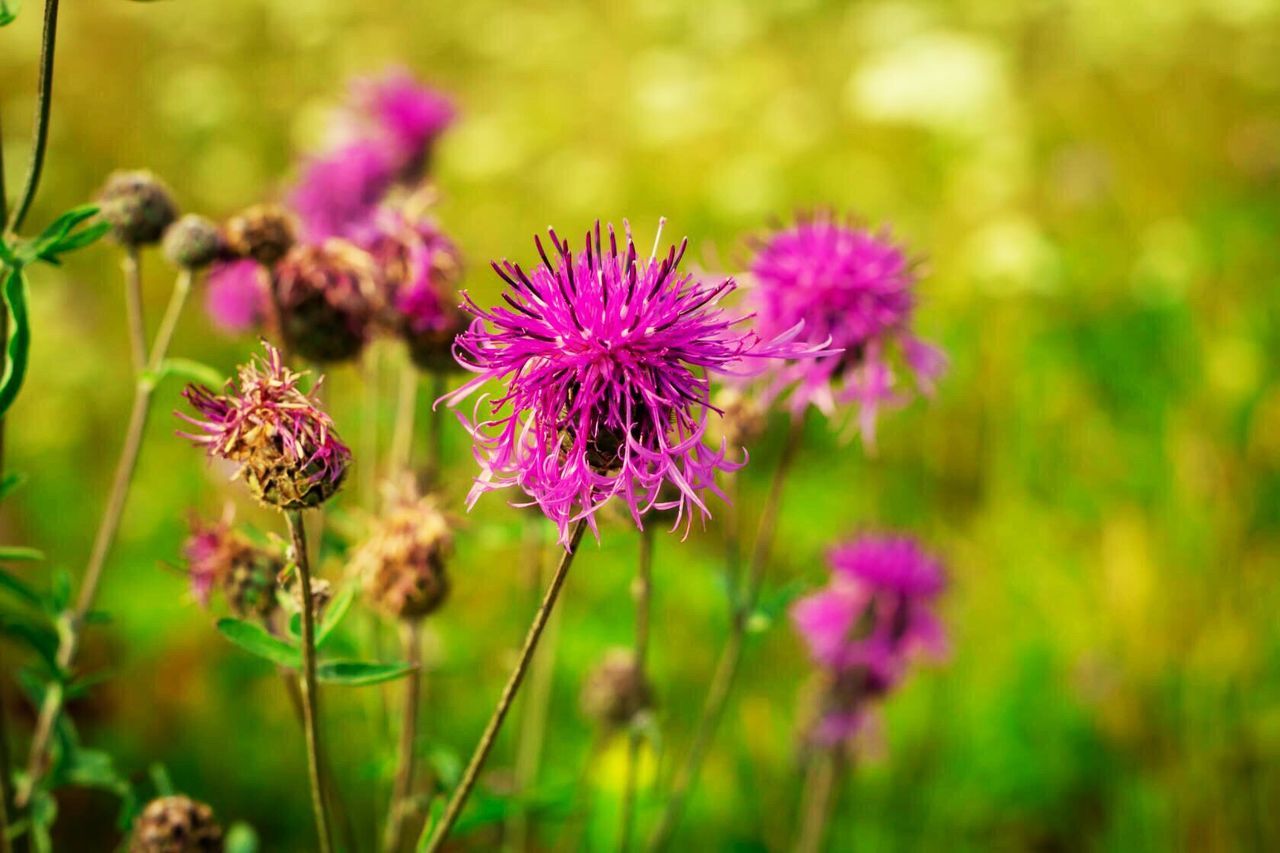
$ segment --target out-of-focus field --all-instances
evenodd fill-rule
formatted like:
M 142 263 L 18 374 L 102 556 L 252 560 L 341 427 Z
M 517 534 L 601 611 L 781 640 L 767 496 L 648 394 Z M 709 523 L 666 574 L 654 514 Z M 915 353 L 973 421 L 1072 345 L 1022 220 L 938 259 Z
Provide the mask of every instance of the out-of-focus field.
M 885 416 L 874 457 L 812 420 L 787 498 L 771 589 L 823 579 L 822 550 L 834 537 L 875 524 L 911 529 L 947 560 L 953 584 L 943 607 L 954 645 L 949 663 L 920 673 L 886 707 L 883 754 L 864 760 L 833 828 L 834 849 L 1277 849 L 1280 832 L 1280 414 L 1280 6 L 1268 0 L 774 2 L 398 3 L 387 0 L 98 0 L 63 4 L 49 168 L 33 223 L 88 198 L 112 168 L 149 166 L 172 183 L 185 209 L 222 217 L 281 188 L 300 151 L 313 149 L 348 76 L 401 64 L 457 97 L 463 116 L 439 152 L 440 217 L 469 258 L 465 285 L 484 304 L 498 292 L 488 259 L 532 257 L 531 235 L 550 224 L 572 235 L 597 218 L 629 218 L 645 236 L 662 215 L 710 269 L 740 268 L 743 235 L 797 208 L 828 205 L 889 223 L 924 259 L 920 332 L 946 348 L 953 364 L 936 400 Z M 216 513 L 232 490 L 174 432 L 179 387 L 165 384 L 103 596 L 114 623 L 91 634 L 84 662 L 114 676 L 73 709 L 84 738 L 136 773 L 162 760 L 179 787 L 258 827 L 267 850 L 305 849 L 310 833 L 302 742 L 271 669 L 224 643 L 174 571 L 189 507 Z M 131 392 L 118 254 L 105 243 L 33 275 L 36 335 L 29 384 L 8 422 L 7 464 L 30 478 L 3 510 L 3 541 L 37 546 L 75 572 L 83 565 L 123 431 Z M 526 556 L 535 518 L 486 496 L 461 531 L 451 603 L 429 622 L 428 733 L 438 763 L 465 758 L 490 711 L 536 599 Z M 810 667 L 782 621 L 754 641 L 743 680 L 684 826 L 679 849 L 786 849 L 795 814 L 797 701 Z M 541 783 L 554 809 L 583 773 L 593 735 L 576 707 L 582 677 L 607 646 L 629 643 L 635 535 L 614 523 L 580 555 L 563 602 Z M 664 762 L 683 752 L 714 661 L 725 617 L 717 529 L 658 539 L 653 660 Z M 395 687 L 329 692 L 326 714 L 341 786 L 363 822 L 382 816 L 394 740 Z M 0 115 L 9 185 L 19 183 L 33 104 L 40 4 L 30 0 L 16 24 L 0 32 Z M 335 370 L 329 395 L 339 428 L 359 447 L 367 380 L 381 379 L 389 430 L 397 351 L 386 346 L 379 365 Z M 596 808 L 583 837 L 600 850 L 613 845 L 626 746 L 618 739 L 585 770 Z M 104 794 L 65 795 L 59 832 L 68 849 L 95 849 L 116 808 Z M 173 350 L 230 371 L 254 342 L 217 336 L 198 307 L 185 317 Z M 744 511 L 757 512 L 777 450 L 780 420 L 746 471 Z M 464 431 L 449 418 L 449 490 L 458 503 L 474 470 Z M 153 323 L 170 285 L 168 269 L 149 257 L 146 284 Z M 512 762 L 513 724 L 496 750 L 487 782 L 500 788 Z M 393 633 L 354 619 L 347 640 L 393 645 Z M 6 689 L 24 743 L 31 713 Z M 276 520 L 245 503 L 240 515 L 270 527 Z M 354 512 L 356 488 L 336 508 Z

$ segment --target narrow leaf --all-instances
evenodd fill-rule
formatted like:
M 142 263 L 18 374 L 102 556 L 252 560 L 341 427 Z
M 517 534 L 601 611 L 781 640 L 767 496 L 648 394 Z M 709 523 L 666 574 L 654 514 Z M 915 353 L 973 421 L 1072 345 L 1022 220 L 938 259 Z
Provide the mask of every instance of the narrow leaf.
M 225 377 L 213 367 L 194 360 L 182 358 L 171 358 L 163 360 L 156 372 L 148 374 L 146 378 L 155 383 L 171 375 L 186 380 L 200 383 L 211 388 L 221 387 L 225 381 Z
M 334 632 L 350 609 L 355 597 L 355 590 L 353 586 L 347 585 L 327 607 L 323 621 L 317 632 L 316 641 L 316 648 L 322 647 Z
M 321 663 L 317 667 L 317 677 L 321 682 L 349 686 L 364 686 L 376 684 L 400 678 L 415 669 L 415 665 L 404 663 L 378 663 L 354 661 L 334 661 Z
M 64 237 L 52 249 L 57 255 L 78 250 L 94 243 L 104 236 L 111 228 L 110 223 L 104 221 L 94 223 Z
M 46 558 L 43 552 L 33 548 L 18 546 L 0 546 L 0 562 L 11 562 L 40 561 Z
M 0 28 L 9 24 L 16 18 L 21 5 L 20 0 L 0 0 Z
M 251 653 L 284 667 L 295 668 L 300 667 L 300 654 L 298 649 L 281 639 L 271 635 L 259 625 L 228 617 L 219 620 L 216 625 L 218 631 L 234 644 Z
M 7 358 L 0 379 L 0 419 L 8 412 L 20 391 L 27 369 L 31 336 L 27 306 L 28 287 L 25 275 L 20 267 L 10 267 L 3 283 L 3 299 L 11 321 L 11 334 L 7 348 Z

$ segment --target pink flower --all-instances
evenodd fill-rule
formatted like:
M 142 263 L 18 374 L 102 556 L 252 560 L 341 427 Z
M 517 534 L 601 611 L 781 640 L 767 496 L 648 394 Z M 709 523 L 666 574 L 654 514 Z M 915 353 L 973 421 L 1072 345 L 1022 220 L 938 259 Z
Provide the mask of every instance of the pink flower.
M 372 220 L 380 202 L 396 181 L 398 165 L 395 155 L 380 141 L 366 139 L 355 141 L 310 160 L 305 164 L 297 184 L 289 195 L 289 203 L 302 223 L 304 236 L 308 241 L 317 242 L 333 237 L 357 239 L 372 228 Z
M 360 80 L 353 85 L 353 103 L 358 120 L 367 126 L 370 132 L 386 140 L 398 166 L 400 176 L 408 180 L 419 178 L 428 161 L 434 143 L 456 118 L 456 108 L 446 96 L 421 84 L 405 69 L 395 69 L 380 77 Z
M 254 260 L 237 260 L 215 264 L 208 273 L 205 300 L 205 308 L 215 325 L 223 331 L 234 334 L 247 331 L 260 325 L 266 313 L 264 288 L 261 269 Z

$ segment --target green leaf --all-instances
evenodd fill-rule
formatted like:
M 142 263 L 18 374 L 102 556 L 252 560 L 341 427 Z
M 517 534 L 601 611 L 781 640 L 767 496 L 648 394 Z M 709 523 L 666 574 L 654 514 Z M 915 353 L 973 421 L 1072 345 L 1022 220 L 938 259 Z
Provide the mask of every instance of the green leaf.
M 19 252 L 23 255 L 27 255 L 49 262 L 56 263 L 58 255 L 86 246 L 98 239 L 111 227 L 105 222 L 96 223 L 76 233 L 72 233 L 75 228 L 98 213 L 98 206 L 90 204 L 79 206 L 59 216 L 39 235 Z
M 149 769 L 149 774 L 154 788 L 158 796 L 172 796 L 175 792 L 171 778 L 166 768 L 162 763 L 156 762 L 151 765 Z
M 326 609 L 324 618 L 317 632 L 316 641 L 316 648 L 322 647 L 334 632 L 350 609 L 355 597 L 355 590 L 353 586 L 347 585 L 337 596 Z
M 54 571 L 51 577 L 50 600 L 50 608 L 53 614 L 59 614 L 66 610 L 71 601 L 72 589 L 72 582 L 70 574 L 65 568 L 61 567 Z
M 4 499 L 17 489 L 24 484 L 27 478 L 22 474 L 13 472 L 0 477 L 0 500 Z
M 40 594 L 23 581 L 9 573 L 0 570 L 0 588 L 29 604 L 39 608 L 43 603 Z
M 219 620 L 216 625 L 217 630 L 232 643 L 257 656 L 281 666 L 297 669 L 300 665 L 300 651 L 287 642 L 270 634 L 259 625 L 228 617 Z
M 0 546 L 0 562 L 40 561 L 46 559 L 43 552 L 33 548 L 18 546 Z
M 320 663 L 317 667 L 317 677 L 320 682 L 349 686 L 367 686 L 401 678 L 416 668 L 413 664 L 401 663 L 379 663 L 355 661 L 334 661 Z
M 260 849 L 260 843 L 256 831 L 248 824 L 242 821 L 238 821 L 229 827 L 226 834 L 223 848 L 226 853 L 257 853 Z
M 21 267 L 10 267 L 3 283 L 2 295 L 11 323 L 11 334 L 6 351 L 7 357 L 0 379 L 0 419 L 6 414 L 16 399 L 25 378 L 28 362 L 31 333 L 27 308 L 28 283 Z
M 211 388 L 219 388 L 226 382 L 225 377 L 213 367 L 194 360 L 182 358 L 170 358 L 162 361 L 156 371 L 148 371 L 143 374 L 142 380 L 154 386 L 170 375 L 207 386 Z
M 20 8 L 21 4 L 20 0 L 0 0 L 0 27 L 10 24 L 16 17 Z
M 57 244 L 56 250 L 58 254 L 66 253 L 78 250 L 96 242 L 112 229 L 110 223 L 103 221 L 95 223 L 65 237 Z
M 65 770 L 65 779 L 72 784 L 118 792 L 122 792 L 129 784 L 116 770 L 111 756 L 106 752 L 81 748 L 76 750 L 69 758 L 69 762 Z
M 428 815 L 417 845 L 418 852 L 427 850 L 427 844 L 434 833 L 435 828 L 443 817 L 447 806 L 446 798 L 438 794 L 432 800 L 428 809 Z

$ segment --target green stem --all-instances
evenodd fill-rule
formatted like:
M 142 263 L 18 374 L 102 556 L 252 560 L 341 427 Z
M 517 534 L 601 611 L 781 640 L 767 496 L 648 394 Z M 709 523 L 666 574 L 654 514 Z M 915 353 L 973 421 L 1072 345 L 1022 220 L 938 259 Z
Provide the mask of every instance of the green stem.
M 97 531 L 74 610 L 69 615 L 61 635 L 57 656 L 58 668 L 66 673 L 73 667 L 78 653 L 84 620 L 93 607 L 107 559 L 119 529 L 135 473 L 149 415 L 156 373 L 166 356 L 173 332 L 190 290 L 191 274 L 183 271 L 179 276 L 144 372 L 140 371 L 136 379 L 135 392 L 123 445 L 104 512 Z M 17 804 L 24 807 L 47 769 L 49 742 L 64 699 L 63 692 L 54 685 L 45 693 L 31 743 L 26 779 L 17 796 Z M 137 347 L 141 329 L 133 329 L 132 346 Z
M 652 523 L 641 530 L 637 572 L 633 591 L 636 607 L 636 617 L 634 647 L 634 665 L 639 678 L 643 681 L 647 678 L 647 656 L 649 643 L 654 536 Z M 626 772 L 621 810 L 621 832 L 618 849 L 624 853 L 631 848 L 634 822 L 636 792 L 643 736 L 632 720 L 632 729 L 629 736 Z
M 823 849 L 836 789 L 843 771 L 844 763 L 839 753 L 830 748 L 813 756 L 807 772 L 801 809 L 801 824 L 795 848 L 796 853 L 817 853 Z
M 419 381 L 418 371 L 411 361 L 406 357 L 400 368 L 400 384 L 397 403 L 396 418 L 391 441 L 389 476 L 398 477 L 410 469 L 412 459 L 413 433 L 416 415 Z
M 445 393 L 445 375 L 442 371 L 436 370 L 431 372 L 431 407 L 429 417 L 427 455 L 424 471 L 424 479 L 428 490 L 438 489 L 443 463 L 443 420 L 445 413 L 444 408 L 435 404 Z
M 688 796 L 698 777 L 703 761 L 721 721 L 740 666 L 750 615 L 754 612 L 772 547 L 783 490 L 803 436 L 803 419 L 795 418 L 791 422 L 760 520 L 747 574 L 746 585 L 733 611 L 729 634 L 718 661 L 686 759 L 676 772 L 663 812 L 647 846 L 650 851 L 665 849 L 681 820 Z
M 501 695 L 490 720 L 475 749 L 466 769 L 441 818 L 422 847 L 428 853 L 439 851 L 456 823 L 477 780 L 481 769 L 496 742 L 497 736 L 519 689 L 543 631 L 554 607 L 585 530 L 587 519 L 581 519 L 574 525 L 568 546 L 562 556 L 528 632 L 515 667 Z
M 32 152 L 24 187 L 7 230 L 16 232 L 22 225 L 36 194 L 43 168 L 48 137 L 50 118 L 56 36 L 59 0 L 46 0 L 38 81 L 37 108 L 33 132 Z
M 390 810 L 385 829 L 383 846 L 386 853 L 396 853 L 401 849 L 405 825 L 412 808 L 411 796 L 414 775 L 421 682 L 421 646 L 420 623 L 416 621 L 408 621 L 401 626 L 405 660 L 414 667 L 404 681 L 404 693 L 396 775 L 393 787 Z
M 291 537 L 300 585 L 302 601 L 302 676 L 301 680 L 305 735 L 312 803 L 316 822 L 320 853 L 330 853 L 332 846 L 329 816 L 326 802 L 319 725 L 319 698 L 316 676 L 315 617 L 310 568 L 304 523 L 301 510 L 290 510 L 285 513 Z
M 125 298 L 132 359 L 135 377 L 142 373 L 147 363 L 147 350 L 142 299 L 140 260 L 138 248 L 134 246 L 127 246 L 122 264 L 125 282 Z

